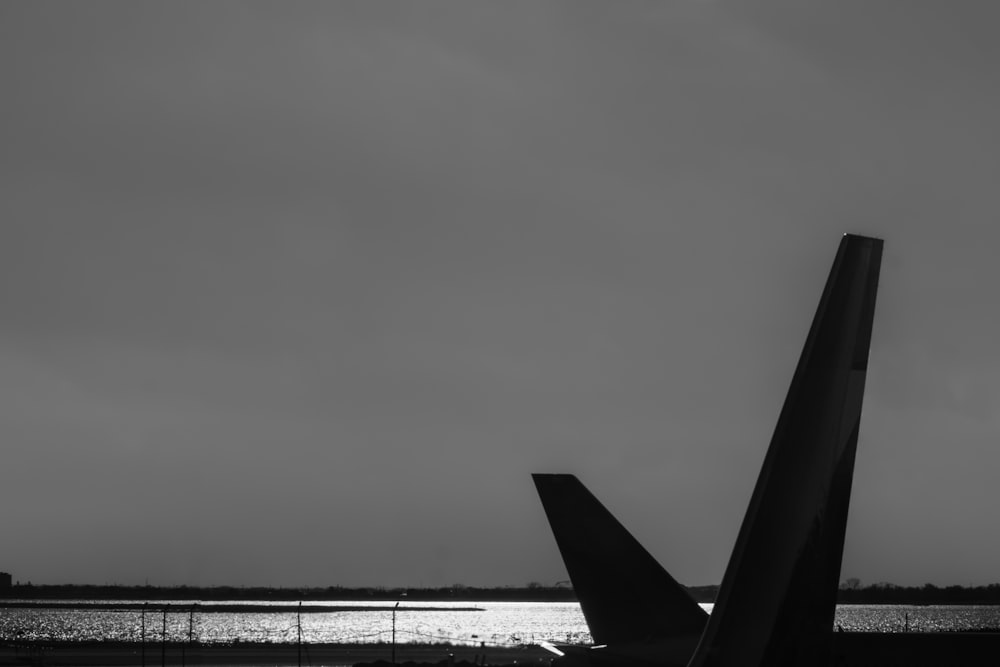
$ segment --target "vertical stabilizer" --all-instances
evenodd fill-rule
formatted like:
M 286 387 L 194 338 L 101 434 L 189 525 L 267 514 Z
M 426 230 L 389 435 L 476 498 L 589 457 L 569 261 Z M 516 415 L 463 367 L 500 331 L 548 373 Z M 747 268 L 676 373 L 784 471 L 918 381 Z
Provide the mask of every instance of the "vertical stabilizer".
M 595 644 L 621 644 L 687 636 L 699 636 L 704 629 L 708 616 L 682 586 L 676 582 L 575 476 L 567 474 L 533 474 L 533 479 Z
M 831 634 L 851 487 L 883 242 L 878 239 L 847 235 L 842 240 L 810 330 L 734 548 L 710 621 L 690 665 L 694 667 L 822 665 Z

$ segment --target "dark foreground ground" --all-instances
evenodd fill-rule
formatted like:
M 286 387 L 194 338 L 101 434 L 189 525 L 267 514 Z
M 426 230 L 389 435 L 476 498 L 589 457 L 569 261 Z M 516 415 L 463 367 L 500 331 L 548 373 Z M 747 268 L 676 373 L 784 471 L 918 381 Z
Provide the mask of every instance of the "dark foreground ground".
M 263 666 L 287 667 L 300 665 L 321 666 L 340 666 L 391 660 L 393 650 L 387 645 L 358 645 L 314 644 L 302 646 L 301 655 L 296 645 L 277 644 L 197 645 L 167 645 L 165 652 L 161 645 L 147 644 L 144 657 L 141 644 L 121 643 L 49 643 L 42 644 L 0 645 L 0 666 L 35 665 L 97 667 L 180 665 Z M 451 662 L 460 667 L 459 663 L 486 665 L 548 666 L 551 654 L 536 646 L 519 648 L 461 647 L 405 644 L 396 646 L 396 663 L 442 663 L 445 667 Z
M 334 667 L 391 667 L 392 648 L 387 645 L 303 645 L 301 656 L 295 644 L 167 645 L 165 653 L 160 645 L 147 645 L 144 657 L 141 645 L 124 643 L 51 643 L 28 645 L 0 644 L 0 667 L 19 665 L 47 665 L 55 667 L 111 667 L 196 665 L 226 667 L 294 667 L 298 665 Z M 1000 633 L 834 633 L 830 665 L 868 667 L 1000 665 Z M 537 646 L 517 648 L 482 648 L 408 644 L 396 646 L 396 664 L 401 667 L 549 667 L 551 654 Z

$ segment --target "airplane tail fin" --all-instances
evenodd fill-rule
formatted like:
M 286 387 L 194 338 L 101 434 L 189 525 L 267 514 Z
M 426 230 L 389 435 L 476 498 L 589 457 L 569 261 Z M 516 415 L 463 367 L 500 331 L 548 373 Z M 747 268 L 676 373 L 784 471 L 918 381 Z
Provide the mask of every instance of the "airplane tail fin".
M 700 667 L 820 664 L 831 635 L 857 443 L 883 242 L 878 239 L 847 235 L 842 240 L 789 389 L 707 627 L 690 665 Z
M 596 644 L 628 643 L 682 636 L 699 636 L 703 632 L 708 615 L 591 493 L 573 474 L 532 474 L 534 482 L 593 638 Z

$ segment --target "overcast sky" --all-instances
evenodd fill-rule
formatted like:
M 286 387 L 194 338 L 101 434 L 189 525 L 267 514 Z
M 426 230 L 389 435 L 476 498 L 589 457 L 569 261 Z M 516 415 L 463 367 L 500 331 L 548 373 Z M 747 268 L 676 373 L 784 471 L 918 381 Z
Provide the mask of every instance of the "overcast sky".
M 844 231 L 881 236 L 886 245 L 842 576 L 904 584 L 980 584 L 1000 581 L 1000 428 L 999 285 L 1000 54 L 995 3 L 789 1 L 296 3 L 42 2 L 0 3 L 0 491 L 1 569 L 35 583 L 438 586 L 550 583 L 567 578 L 530 480 L 530 472 L 575 472 L 680 581 L 694 585 L 720 581 L 834 252 Z

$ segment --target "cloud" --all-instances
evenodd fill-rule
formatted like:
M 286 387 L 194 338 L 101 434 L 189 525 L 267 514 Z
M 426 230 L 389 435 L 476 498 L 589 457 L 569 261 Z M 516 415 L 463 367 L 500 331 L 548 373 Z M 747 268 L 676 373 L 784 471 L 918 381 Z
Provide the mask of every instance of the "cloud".
M 852 527 L 866 536 L 854 553 L 861 569 L 887 547 L 859 516 L 906 524 L 906 482 L 921 460 L 908 451 L 942 462 L 940 439 L 950 436 L 990 470 L 992 342 L 995 336 L 993 235 L 980 224 L 994 212 L 995 97 L 981 10 L 947 11 L 929 5 L 881 6 L 679 3 L 611 9 L 598 5 L 215 3 L 208 5 L 10 3 L 0 24 L 0 74 L 9 84 L 3 114 L 0 287 L 5 319 L 0 335 L 4 436 L 21 476 L 1 492 L 11 502 L 41 479 L 52 480 L 46 500 L 17 519 L 37 537 L 6 566 L 37 582 L 70 571 L 50 546 L 59 534 L 94 538 L 74 578 L 142 581 L 148 572 L 122 569 L 138 552 L 113 536 L 122 524 L 153 545 L 172 537 L 198 546 L 150 566 L 170 577 L 225 583 L 505 583 L 562 578 L 555 553 L 499 563 L 501 545 L 549 543 L 526 475 L 536 469 L 578 472 L 606 493 L 629 489 L 620 506 L 661 554 L 676 554 L 679 539 L 701 540 L 678 558 L 678 578 L 698 584 L 718 580 L 838 237 L 847 230 L 887 237 L 864 433 Z M 281 543 L 308 535 L 320 556 L 286 562 Z M 402 543 L 415 555 L 411 564 L 388 557 Z M 262 531 L 274 540 L 243 558 Z M 944 498 L 940 520 L 963 507 Z M 700 507 L 693 519 L 676 508 Z

